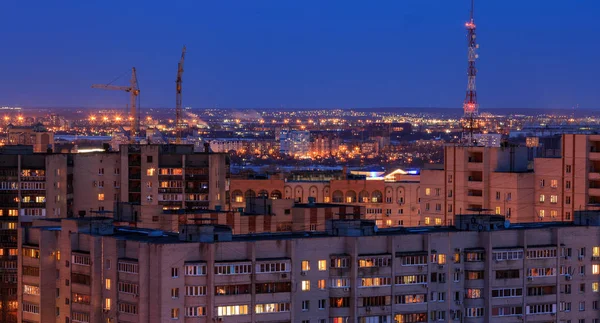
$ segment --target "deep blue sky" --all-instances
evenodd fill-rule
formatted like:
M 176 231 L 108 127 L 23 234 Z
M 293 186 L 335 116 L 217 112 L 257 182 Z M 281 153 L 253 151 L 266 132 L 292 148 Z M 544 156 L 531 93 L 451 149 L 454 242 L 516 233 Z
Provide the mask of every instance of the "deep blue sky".
M 413 0 L 343 1 L 233 0 L 229 1 L 183 0 L 103 0 L 1 0 L 0 5 L 0 105 L 98 107 L 123 106 L 129 101 L 125 93 L 89 89 L 92 83 L 106 83 L 134 66 L 138 69 L 143 107 L 174 106 L 174 83 L 181 47 L 185 43 L 188 49 L 184 77 L 184 106 L 236 108 L 358 108 L 385 106 L 449 107 L 460 109 L 466 85 L 466 35 L 464 24 L 468 17 L 469 0 Z M 480 47 L 478 90 L 481 108 L 568 108 L 576 104 L 583 108 L 597 108 L 600 101 L 600 2 L 595 0 L 480 0 L 475 9 Z

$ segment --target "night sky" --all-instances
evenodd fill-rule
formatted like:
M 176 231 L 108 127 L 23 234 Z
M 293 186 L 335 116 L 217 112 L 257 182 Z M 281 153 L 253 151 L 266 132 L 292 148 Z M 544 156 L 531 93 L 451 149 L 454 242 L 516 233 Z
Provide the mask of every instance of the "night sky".
M 175 77 L 182 44 L 187 45 L 188 51 L 183 78 L 183 104 L 195 108 L 289 108 L 445 107 L 460 109 L 466 87 L 467 45 L 464 24 L 468 18 L 469 0 L 386 0 L 368 1 L 306 0 L 302 1 L 224 0 L 220 1 L 190 0 L 120 0 L 90 1 L 76 0 L 1 0 L 0 5 L 0 105 L 92 107 L 124 107 L 128 100 L 127 93 L 90 89 L 92 83 L 106 83 L 136 67 L 138 71 L 142 107 L 173 107 L 175 102 Z M 600 101 L 600 2 L 592 0 L 481 0 L 476 5 L 476 19 L 479 44 L 478 89 L 480 109 L 501 108 L 569 108 L 577 104 L 583 109 L 597 109 Z M 128 79 L 126 75 L 116 83 L 126 85 Z

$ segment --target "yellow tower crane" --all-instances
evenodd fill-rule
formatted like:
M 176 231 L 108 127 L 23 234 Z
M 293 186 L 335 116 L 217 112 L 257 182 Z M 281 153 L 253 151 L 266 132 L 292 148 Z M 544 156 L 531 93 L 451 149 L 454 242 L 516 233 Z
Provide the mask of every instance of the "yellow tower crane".
M 119 86 L 108 84 L 94 84 L 91 86 L 92 88 L 108 90 L 118 90 L 128 92 L 130 93 L 130 106 L 129 119 L 131 127 L 131 135 L 130 141 L 135 141 L 135 137 L 139 132 L 139 121 L 137 115 L 137 99 L 140 93 L 138 85 L 137 76 L 135 67 L 133 67 L 129 86 Z
M 184 60 L 187 47 L 183 46 L 182 53 L 180 60 L 178 64 L 178 68 L 176 82 L 176 125 L 175 123 L 176 131 L 176 143 L 180 144 L 181 142 L 183 122 L 182 117 L 182 76 L 184 69 L 183 70 L 184 64 Z

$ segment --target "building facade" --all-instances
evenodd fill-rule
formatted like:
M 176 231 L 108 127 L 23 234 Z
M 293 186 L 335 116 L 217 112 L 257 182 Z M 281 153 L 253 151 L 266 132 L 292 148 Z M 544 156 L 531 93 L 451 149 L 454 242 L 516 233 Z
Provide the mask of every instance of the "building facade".
M 593 322 L 599 317 L 600 237 L 598 213 L 577 219 L 574 224 L 555 223 L 510 225 L 502 216 L 457 216 L 457 227 L 403 228 L 377 230 L 374 222 L 361 220 L 330 221 L 323 232 L 234 236 L 228 227 L 216 225 L 182 225 L 178 234 L 131 228 L 114 227 L 109 218 L 92 218 L 37 221 L 33 227 L 21 229 L 19 248 L 23 255 L 19 263 L 19 320 L 27 322 L 214 322 L 410 322 L 446 321 L 451 322 Z

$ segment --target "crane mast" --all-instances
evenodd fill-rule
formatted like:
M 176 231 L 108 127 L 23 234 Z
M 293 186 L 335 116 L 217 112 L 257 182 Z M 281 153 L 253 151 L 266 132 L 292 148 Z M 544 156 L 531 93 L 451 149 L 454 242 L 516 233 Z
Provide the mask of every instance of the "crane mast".
M 186 47 L 184 45 L 182 52 L 180 60 L 178 64 L 178 68 L 176 82 L 176 125 L 175 123 L 176 131 L 176 143 L 179 144 L 181 143 L 182 131 L 182 76 L 184 69 L 184 60 L 186 51 Z
M 140 93 L 138 84 L 136 71 L 135 67 L 133 67 L 129 86 L 118 86 L 107 84 L 94 84 L 90 87 L 99 89 L 124 91 L 130 93 L 130 103 L 129 118 L 131 129 L 131 141 L 134 141 L 135 136 L 139 133 L 139 119 L 137 115 L 137 99 Z

